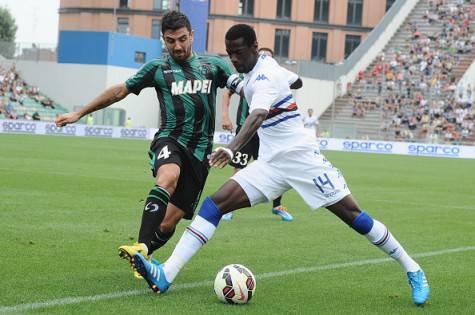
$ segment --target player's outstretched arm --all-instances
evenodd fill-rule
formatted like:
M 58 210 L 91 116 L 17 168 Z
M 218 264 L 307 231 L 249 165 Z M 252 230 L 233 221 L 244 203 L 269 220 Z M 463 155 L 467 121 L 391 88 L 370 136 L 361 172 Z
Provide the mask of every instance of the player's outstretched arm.
M 254 135 L 267 117 L 268 111 L 264 109 L 259 108 L 252 111 L 245 121 L 243 126 L 238 134 L 231 142 L 228 146 L 228 148 L 219 148 L 211 155 L 210 162 L 210 166 L 222 168 L 233 158 L 234 153 L 244 146 Z
M 58 127 L 62 127 L 68 124 L 71 124 L 77 121 L 86 115 L 109 106 L 123 99 L 130 93 L 127 88 L 125 84 L 117 84 L 107 89 L 101 94 L 88 104 L 76 112 L 69 113 L 62 115 L 55 120 L 55 122 Z
M 224 130 L 228 130 L 232 132 L 233 128 L 232 122 L 231 121 L 229 117 L 229 110 L 230 100 L 232 96 L 234 93 L 230 90 L 226 90 L 223 95 L 222 106 L 222 127 Z

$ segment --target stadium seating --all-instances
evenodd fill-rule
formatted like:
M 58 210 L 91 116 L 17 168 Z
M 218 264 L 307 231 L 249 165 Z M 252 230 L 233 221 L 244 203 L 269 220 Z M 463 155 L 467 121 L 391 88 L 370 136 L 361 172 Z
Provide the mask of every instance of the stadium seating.
M 337 126 L 344 126 L 351 131 L 347 136 L 359 138 L 413 141 L 423 141 L 473 144 L 475 139 L 473 103 L 475 91 L 467 91 L 467 87 L 456 86 L 458 81 L 475 58 L 475 18 L 475 6 L 467 2 L 461 7 L 458 0 L 421 0 L 417 5 L 377 59 L 366 69 L 360 72 L 357 79 L 349 89 L 349 93 L 336 99 L 334 110 L 330 106 L 319 119 L 324 127 L 330 125 L 333 111 L 334 121 Z M 464 96 L 460 99 L 459 92 L 463 89 Z
M 0 119 L 15 119 L 53 121 L 57 115 L 62 114 L 68 111 L 60 105 L 51 100 L 46 96 L 40 93 L 38 89 L 25 83 L 18 75 L 14 68 L 10 69 L 6 69 L 0 68 L 1 79 L 0 82 Z M 16 89 L 17 86 L 21 88 Z M 39 115 L 34 115 L 36 113 Z

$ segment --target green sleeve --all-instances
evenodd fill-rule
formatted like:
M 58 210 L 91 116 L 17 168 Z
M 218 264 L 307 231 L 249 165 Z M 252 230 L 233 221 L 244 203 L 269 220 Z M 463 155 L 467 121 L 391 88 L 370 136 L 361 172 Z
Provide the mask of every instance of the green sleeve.
M 141 92 L 142 89 L 149 87 L 153 87 L 155 83 L 155 74 L 160 64 L 158 60 L 153 60 L 144 65 L 137 73 L 128 79 L 125 83 L 129 91 L 137 95 Z

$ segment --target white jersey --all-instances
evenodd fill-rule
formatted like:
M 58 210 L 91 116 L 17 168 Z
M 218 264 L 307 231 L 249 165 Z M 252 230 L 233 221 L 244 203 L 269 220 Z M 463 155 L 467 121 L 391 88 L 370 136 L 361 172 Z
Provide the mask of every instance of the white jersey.
M 318 119 L 316 116 L 311 116 L 313 117 L 308 116 L 306 117 L 305 117 L 303 121 L 305 129 L 306 128 L 311 129 L 315 129 L 318 124 L 319 124 Z
M 237 173 L 231 178 L 238 183 L 245 192 L 252 206 L 262 202 L 269 202 L 293 187 L 309 206 L 315 209 L 332 205 L 351 193 L 340 171 L 336 168 L 320 153 L 314 131 L 304 128 L 302 118 L 299 114 L 288 84 L 296 80 L 296 75 L 279 66 L 275 60 L 268 56 L 260 55 L 257 64 L 244 78 L 244 92 L 250 107 L 250 112 L 259 108 L 269 110 L 268 116 L 258 131 L 260 139 L 260 146 L 258 159 Z
M 315 139 L 314 135 L 304 128 L 302 119 L 288 84 L 296 81 L 298 77 L 295 73 L 289 71 L 282 67 L 272 58 L 264 54 L 260 54 L 256 64 L 252 70 L 244 76 L 244 93 L 249 105 L 249 113 L 256 109 L 264 109 L 269 111 L 268 116 L 261 126 L 258 130 L 258 134 L 260 139 L 259 159 L 264 161 L 269 160 L 280 153 L 302 149 L 307 149 L 315 143 Z

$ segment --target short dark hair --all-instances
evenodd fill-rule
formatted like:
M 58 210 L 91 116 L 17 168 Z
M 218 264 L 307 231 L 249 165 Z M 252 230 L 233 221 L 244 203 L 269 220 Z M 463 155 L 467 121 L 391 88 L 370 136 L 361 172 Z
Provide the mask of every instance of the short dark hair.
M 273 57 L 274 55 L 274 53 L 272 49 L 267 47 L 262 47 L 257 50 L 260 52 L 265 51 L 269 52 Z
M 176 30 L 183 27 L 186 27 L 188 31 L 192 30 L 190 21 L 186 15 L 178 11 L 169 11 L 162 17 L 161 24 L 161 31 L 163 35 L 167 30 Z
M 237 24 L 233 26 L 226 32 L 225 39 L 228 40 L 236 40 L 240 38 L 243 38 L 245 43 L 248 47 L 252 46 L 256 41 L 256 34 L 254 30 L 250 25 L 244 24 Z

